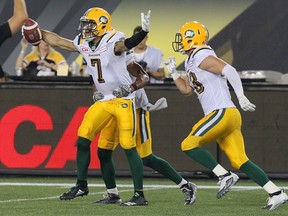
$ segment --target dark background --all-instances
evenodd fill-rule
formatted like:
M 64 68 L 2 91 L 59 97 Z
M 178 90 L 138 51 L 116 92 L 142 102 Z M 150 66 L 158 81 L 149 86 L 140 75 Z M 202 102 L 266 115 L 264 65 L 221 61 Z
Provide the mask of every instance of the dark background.
M 288 174 L 288 160 L 287 156 L 288 148 L 288 128 L 287 124 L 288 120 L 288 115 L 287 111 L 288 103 L 288 86 L 269 86 L 258 84 L 258 86 L 245 86 L 246 94 L 249 99 L 258 106 L 254 113 L 241 111 L 243 119 L 243 133 L 246 144 L 247 155 L 253 162 L 257 164 L 270 174 L 282 174 L 282 178 Z M 23 84 L 1 84 L 1 90 L 0 104 L 5 104 L 0 107 L 0 116 L 2 116 L 14 107 L 25 104 L 36 105 L 41 107 L 47 111 L 51 116 L 54 126 L 54 130 L 47 132 L 38 132 L 27 123 L 23 123 L 16 134 L 15 145 L 20 153 L 29 151 L 33 143 L 48 143 L 54 145 L 51 149 L 55 148 L 77 108 L 82 106 L 87 107 L 92 103 L 91 90 L 89 84 L 80 86 L 67 84 L 63 85 L 59 85 L 54 83 L 49 85 L 43 84 L 39 85 Z M 174 166 L 177 171 L 191 175 L 197 175 L 197 171 L 206 173 L 209 171 L 187 157 L 181 150 L 180 146 L 182 141 L 188 134 L 194 125 L 203 115 L 202 111 L 196 97 L 183 97 L 173 85 L 166 86 L 148 86 L 146 91 L 152 103 L 161 97 L 166 97 L 168 102 L 168 108 L 155 112 L 151 112 L 151 123 L 153 142 L 153 149 L 155 154 L 166 159 Z M 117 171 L 124 174 L 129 171 L 127 161 L 122 149 L 118 147 L 114 154 Z M 216 143 L 211 143 L 206 146 L 219 161 L 222 164 L 228 169 L 232 169 L 225 155 L 218 151 Z M 63 170 L 57 170 L 51 173 L 64 173 L 75 174 L 76 166 L 75 162 L 71 161 Z M 32 173 L 36 170 L 43 170 L 46 162 L 34 169 L 24 170 L 24 173 Z M 0 163 L 0 168 L 3 173 L 14 173 L 13 169 L 8 169 Z M 236 105 L 238 106 L 237 100 L 235 100 L 233 91 L 231 92 Z M 96 154 L 96 149 L 91 149 L 92 154 Z M 148 173 L 152 173 L 150 169 L 144 168 Z M 1 137 L 6 135 L 0 131 Z M 0 154 L 7 154 L 4 152 L 0 152 Z M 41 173 L 48 173 L 45 170 Z

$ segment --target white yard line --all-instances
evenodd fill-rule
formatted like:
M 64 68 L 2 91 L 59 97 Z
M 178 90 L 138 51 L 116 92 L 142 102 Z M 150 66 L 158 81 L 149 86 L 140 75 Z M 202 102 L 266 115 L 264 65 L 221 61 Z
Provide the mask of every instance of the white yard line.
M 0 200 L 0 204 L 3 203 L 17 202 L 30 201 L 48 200 L 53 199 L 59 199 L 59 196 L 55 196 L 51 197 L 46 197 L 38 198 L 22 199 L 6 200 Z M 96 192 L 92 193 L 89 193 L 89 195 L 102 194 L 104 193 L 102 192 Z M 129 192 L 134 190 L 131 189 L 129 190 L 119 190 L 119 192 Z
M 53 187 L 60 187 L 69 188 L 74 186 L 74 184 L 60 183 L 38 183 L 18 182 L 0 182 L 0 186 L 26 186 Z M 38 198 L 22 199 L 4 200 L 0 200 L 0 203 L 18 202 L 29 201 L 35 201 L 44 200 L 57 199 L 60 197 L 58 196 L 55 196 L 51 197 L 42 197 Z M 178 188 L 178 186 L 176 185 L 144 185 L 144 189 L 147 190 L 153 190 L 169 188 Z M 233 190 L 249 190 L 262 189 L 261 187 L 257 186 L 233 186 Z M 118 184 L 117 187 L 120 188 L 130 188 L 132 189 L 120 190 L 118 191 L 120 192 L 128 192 L 133 191 L 133 185 L 131 184 Z M 198 189 L 216 189 L 220 186 L 218 186 L 198 185 L 197 186 Z M 105 185 L 103 184 L 89 184 L 89 187 L 105 187 Z M 89 193 L 89 195 L 100 194 L 104 193 L 102 192 L 97 192 L 93 193 Z M 283 189 L 288 189 L 288 187 L 283 187 Z
M 69 188 L 74 186 L 76 184 L 72 183 L 44 183 L 16 182 L 0 182 L 0 186 L 33 186 L 46 187 L 44 186 L 51 187 L 62 187 Z M 144 184 L 144 188 L 154 188 L 158 189 L 169 188 L 178 188 L 178 186 L 176 185 L 157 185 L 153 184 L 153 185 L 146 184 L 145 186 Z M 237 189 L 242 190 L 240 189 L 246 190 L 246 189 L 250 190 L 257 189 L 261 189 L 261 187 L 256 185 L 254 186 L 239 186 L 235 185 L 234 187 L 233 185 L 233 189 Z M 197 188 L 202 189 L 216 189 L 220 187 L 217 185 L 213 186 L 207 185 L 197 185 Z M 121 188 L 133 188 L 133 185 L 131 184 L 117 184 L 117 187 Z M 105 187 L 105 185 L 103 184 L 89 184 L 89 187 Z M 287 189 L 288 187 L 282 187 L 283 189 Z

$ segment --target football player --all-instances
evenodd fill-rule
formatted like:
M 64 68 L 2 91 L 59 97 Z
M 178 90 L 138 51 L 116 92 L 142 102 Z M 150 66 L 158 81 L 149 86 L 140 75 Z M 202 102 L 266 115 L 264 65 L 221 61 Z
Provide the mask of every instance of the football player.
M 240 113 L 231 100 L 231 97 L 227 83 L 228 80 L 237 96 L 241 108 L 245 111 L 255 112 L 256 106 L 250 102 L 244 94 L 241 80 L 235 68 L 217 57 L 213 49 L 207 45 L 209 34 L 207 28 L 199 22 L 193 21 L 184 24 L 175 36 L 175 40 L 172 45 L 175 52 L 179 52 L 188 56 L 185 61 L 185 68 L 186 74 L 183 76 L 177 72 L 175 58 L 170 56 L 165 63 L 178 89 L 183 95 L 190 96 L 194 92 L 197 96 L 202 107 L 205 116 L 193 126 L 192 130 L 189 134 L 183 141 L 181 145 L 182 151 L 188 156 L 212 171 L 219 179 L 220 188 L 217 194 L 217 198 L 222 198 L 239 179 L 237 175 L 223 168 L 214 158 L 209 152 L 202 148 L 205 144 L 216 141 L 221 149 L 227 156 L 231 164 L 234 168 L 243 172 L 251 179 L 269 193 L 268 203 L 262 208 L 270 210 L 274 210 L 281 204 L 288 200 L 287 194 L 272 182 L 267 176 L 262 169 L 253 163 L 246 155 L 244 142 L 241 130 L 241 126 L 242 122 Z
M 184 205 L 192 205 L 196 199 L 196 185 L 190 182 L 188 182 L 178 174 L 176 170 L 165 160 L 152 153 L 152 141 L 150 123 L 150 111 L 162 109 L 167 107 L 167 103 L 165 98 L 160 98 L 153 106 L 149 101 L 144 88 L 143 88 L 136 91 L 136 98 L 135 102 L 136 108 L 137 128 L 136 133 L 136 145 L 137 151 L 142 159 L 144 166 L 151 168 L 177 184 L 183 193 L 185 198 Z M 105 198 L 93 203 L 108 204 L 120 203 L 121 199 L 116 185 L 114 163 L 113 164 L 112 154 L 119 142 L 117 122 L 113 118 L 101 132 L 98 142 L 98 157 L 101 163 L 101 173 L 107 189 L 104 195 Z M 134 60 L 133 55 L 130 53 L 127 57 L 127 67 L 131 74 L 133 74 L 135 69 L 131 67 L 131 64 Z
M 150 83 L 157 84 L 162 84 L 164 83 L 165 75 L 164 67 L 163 54 L 161 50 L 155 47 L 148 45 L 147 44 L 148 36 L 146 36 L 140 44 L 134 48 L 133 49 L 135 60 L 140 63 L 150 76 Z M 133 34 L 137 33 L 141 30 L 141 26 L 134 27 Z
M 13 16 L 6 22 L 0 25 L 0 47 L 4 41 L 9 38 L 17 32 L 23 24 L 28 17 L 25 0 L 14 0 L 14 7 Z M 6 81 L 5 80 L 4 73 L 2 68 L 0 64 L 0 82 Z
M 101 8 L 96 7 L 87 10 L 80 19 L 79 34 L 75 37 L 74 41 L 64 38 L 52 32 L 41 30 L 44 41 L 51 45 L 70 51 L 80 52 L 87 63 L 87 67 L 97 90 L 96 95 L 98 97 L 98 102 L 93 104 L 86 113 L 78 130 L 77 151 L 77 160 L 78 176 L 76 184 L 71 190 L 61 195 L 60 199 L 65 200 L 88 194 L 87 178 L 88 168 L 90 161 L 90 146 L 91 142 L 95 137 L 112 118 L 116 118 L 119 129 L 120 145 L 125 151 L 129 163 L 134 185 L 134 194 L 130 201 L 121 203 L 121 205 L 127 205 L 127 203 L 135 205 L 147 205 L 143 190 L 143 165 L 136 148 L 135 138 L 136 128 L 135 121 L 136 113 L 134 101 L 136 90 L 141 88 L 148 82 L 149 78 L 143 75 L 133 82 L 127 70 L 126 63 L 125 52 L 138 45 L 149 32 L 150 24 L 150 11 L 145 15 L 141 12 L 142 30 L 138 33 L 127 39 L 124 33 L 112 29 L 112 19 L 109 13 Z

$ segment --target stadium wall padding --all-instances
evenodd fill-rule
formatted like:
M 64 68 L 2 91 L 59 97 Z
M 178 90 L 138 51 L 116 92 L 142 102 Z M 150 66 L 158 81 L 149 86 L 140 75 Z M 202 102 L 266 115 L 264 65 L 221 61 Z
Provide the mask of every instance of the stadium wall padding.
M 92 92 L 89 85 L 61 85 L 37 83 L 24 84 L 8 83 L 0 85 L 0 173 L 14 173 L 19 169 L 22 174 L 32 173 L 36 171 L 61 173 L 75 173 L 76 167 L 76 150 L 77 130 L 85 112 L 92 103 Z M 254 113 L 241 111 L 243 119 L 243 133 L 246 144 L 246 151 L 251 160 L 269 173 L 288 173 L 288 123 L 288 115 L 287 111 L 288 103 L 288 86 L 274 87 L 265 87 L 246 87 L 246 96 L 258 106 Z M 151 123 L 153 142 L 153 149 L 155 154 L 168 160 L 181 173 L 209 172 L 205 168 L 188 158 L 180 149 L 181 142 L 188 134 L 194 125 L 203 115 L 202 111 L 196 97 L 184 97 L 172 86 L 147 86 L 146 91 L 152 103 L 161 97 L 167 98 L 168 108 L 151 113 Z M 126 173 L 130 170 L 122 149 L 118 147 L 114 154 L 115 163 L 117 171 Z M 219 150 L 216 143 L 212 143 L 205 146 L 227 169 L 232 169 L 227 159 Z M 91 145 L 91 158 L 90 171 L 99 171 L 99 162 L 96 154 L 97 140 Z M 238 103 L 233 95 L 234 102 L 238 107 Z M 153 171 L 145 168 L 147 172 Z

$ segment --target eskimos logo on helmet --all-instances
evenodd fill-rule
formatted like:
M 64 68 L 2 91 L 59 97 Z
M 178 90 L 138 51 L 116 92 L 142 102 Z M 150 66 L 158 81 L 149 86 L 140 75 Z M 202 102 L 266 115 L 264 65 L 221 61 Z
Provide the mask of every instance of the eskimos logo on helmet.
M 185 38 L 193 38 L 195 36 L 195 32 L 192 30 L 187 30 L 185 33 Z
M 102 16 L 99 18 L 99 22 L 103 24 L 107 24 L 108 22 L 108 18 L 106 16 Z

